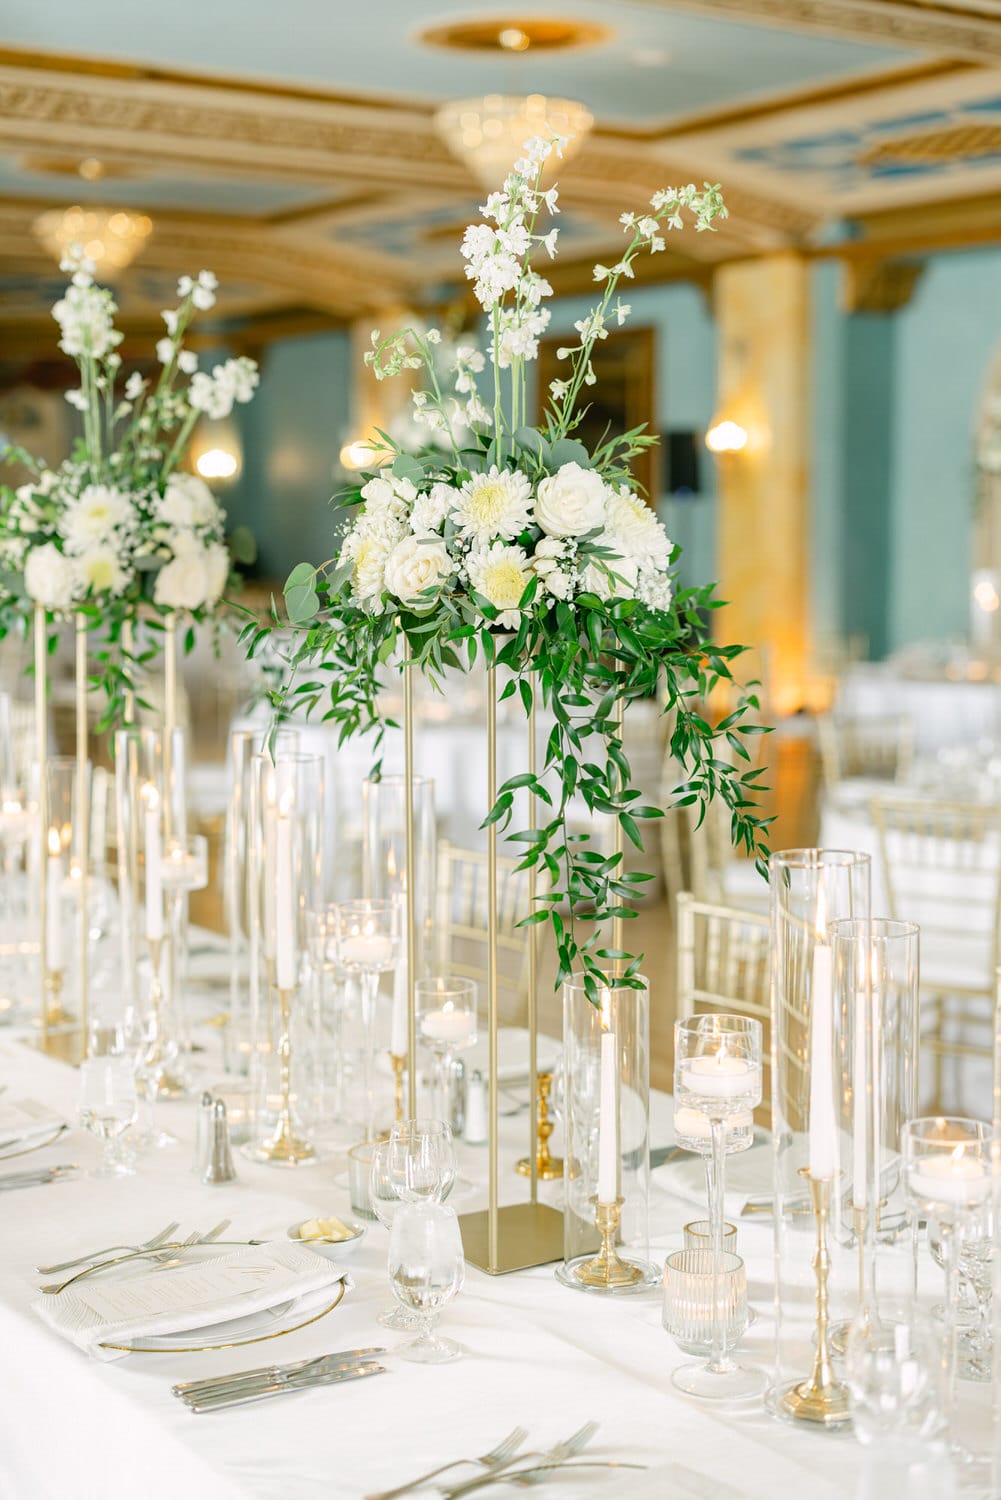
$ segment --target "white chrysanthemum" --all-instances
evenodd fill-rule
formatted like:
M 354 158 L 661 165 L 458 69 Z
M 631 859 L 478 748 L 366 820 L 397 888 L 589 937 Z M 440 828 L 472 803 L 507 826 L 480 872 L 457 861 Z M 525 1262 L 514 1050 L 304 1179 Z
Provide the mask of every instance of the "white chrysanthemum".
M 405 603 L 424 603 L 422 596 L 427 589 L 440 587 L 452 570 L 453 565 L 443 542 L 423 540 L 415 536 L 407 536 L 395 546 L 386 560 L 384 579 L 387 591 Z
M 130 581 L 131 574 L 123 565 L 120 555 L 115 546 L 107 543 L 97 543 L 75 558 L 76 581 L 81 592 L 89 591 L 94 595 L 108 595 L 116 597 L 123 593 Z
M 164 494 L 157 505 L 158 519 L 173 527 L 184 528 L 215 526 L 220 520 L 219 508 L 210 488 L 199 476 L 185 473 L 175 473 L 169 480 Z
M 639 562 L 658 568 L 667 568 L 672 547 L 663 526 L 652 509 L 639 497 L 624 486 L 611 494 L 608 501 L 606 530 L 612 540 L 609 544 L 626 555 L 636 558 Z
M 25 566 L 25 588 L 29 598 L 51 610 L 64 611 L 71 607 L 77 592 L 77 583 L 73 562 L 61 553 L 54 543 L 49 542 L 33 549 L 28 555 Z
M 574 461 L 561 466 L 555 475 L 545 478 L 539 483 L 535 507 L 535 517 L 542 530 L 551 536 L 563 538 L 581 536 L 604 525 L 610 494 L 609 489 L 596 471 L 583 468 Z
M 132 504 L 126 495 L 112 486 L 96 484 L 86 486 L 79 496 L 68 501 L 58 527 L 65 539 L 67 552 L 80 555 L 95 544 L 107 541 L 116 531 L 121 531 L 130 525 L 134 517 Z
M 455 504 L 454 517 L 460 537 L 481 546 L 496 539 L 513 540 L 531 522 L 531 488 L 526 476 L 517 471 L 499 470 L 494 465 L 487 474 L 476 475 L 464 484 Z
M 467 560 L 467 568 L 470 587 L 500 612 L 495 623 L 504 628 L 516 628 L 520 620 L 519 602 L 532 576 L 528 555 L 522 547 L 506 545 L 502 542 L 495 542 L 490 547 L 471 553 Z
M 390 553 L 406 534 L 404 526 L 389 515 L 369 515 L 366 511 L 345 538 L 339 557 L 340 564 L 350 563 L 352 568 L 352 590 L 356 601 L 370 613 L 382 613 L 382 596 L 385 584 L 385 565 Z
M 430 492 L 418 495 L 410 516 L 410 525 L 414 534 L 418 536 L 439 533 L 446 518 L 454 509 L 459 497 L 459 491 L 445 482 L 438 482 L 432 486 Z

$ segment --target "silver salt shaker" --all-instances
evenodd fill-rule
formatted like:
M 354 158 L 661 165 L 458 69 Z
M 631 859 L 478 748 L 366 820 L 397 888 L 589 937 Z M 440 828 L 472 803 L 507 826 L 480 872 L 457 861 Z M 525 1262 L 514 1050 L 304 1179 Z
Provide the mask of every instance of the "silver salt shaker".
M 208 1145 L 207 1160 L 202 1180 L 207 1184 L 217 1184 L 232 1181 L 237 1177 L 232 1157 L 225 1101 L 217 1098 L 212 1105 L 211 1124 Z
M 210 1139 L 213 1102 L 213 1096 L 207 1091 L 203 1091 L 200 1097 L 196 1112 L 195 1143 L 192 1170 L 197 1176 L 202 1176 L 206 1170 L 209 1138 Z

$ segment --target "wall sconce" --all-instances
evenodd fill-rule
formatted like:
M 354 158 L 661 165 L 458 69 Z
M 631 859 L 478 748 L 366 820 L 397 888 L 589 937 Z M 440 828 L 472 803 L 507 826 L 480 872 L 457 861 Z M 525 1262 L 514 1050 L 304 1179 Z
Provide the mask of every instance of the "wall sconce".
M 737 454 L 745 450 L 748 443 L 748 431 L 743 427 L 731 419 L 722 419 L 713 422 L 706 433 L 705 440 L 706 447 L 717 456 Z
M 196 471 L 206 481 L 227 481 L 235 477 L 239 466 L 238 457 L 232 452 L 218 447 L 209 449 L 199 454 L 195 462 Z

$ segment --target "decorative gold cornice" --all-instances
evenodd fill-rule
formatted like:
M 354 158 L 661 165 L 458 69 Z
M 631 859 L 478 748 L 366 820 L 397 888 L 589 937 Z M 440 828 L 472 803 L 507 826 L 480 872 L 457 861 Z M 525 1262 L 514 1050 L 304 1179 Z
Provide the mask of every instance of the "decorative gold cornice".
M 1001 59 L 1001 15 L 988 15 L 978 4 L 954 0 L 939 4 L 932 0 L 752 0 L 670 0 L 638 0 L 656 8 L 680 9 L 743 24 L 769 25 L 878 44 L 888 44 L 962 57 L 983 63 Z

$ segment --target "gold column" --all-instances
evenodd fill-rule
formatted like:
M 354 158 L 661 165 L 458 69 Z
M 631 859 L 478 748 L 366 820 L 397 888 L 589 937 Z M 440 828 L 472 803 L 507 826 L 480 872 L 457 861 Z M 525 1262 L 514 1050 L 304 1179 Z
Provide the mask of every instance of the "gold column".
M 416 976 L 416 899 L 415 882 L 416 862 L 413 783 L 414 779 L 414 700 L 412 648 L 408 638 L 404 637 L 403 691 L 404 695 L 404 775 L 406 911 L 407 1020 L 408 1030 L 407 1053 L 408 1082 L 407 1093 L 409 1119 L 415 1119 L 417 1114 L 417 1031 L 415 986 Z M 432 899 L 434 893 L 428 892 L 425 899 Z
M 33 610 L 35 746 L 38 769 L 38 891 L 39 931 L 39 973 L 41 996 L 40 1023 L 40 1045 L 44 1051 L 49 1042 L 49 1002 L 47 923 L 47 840 L 48 836 L 47 735 L 47 616 L 43 606 L 35 604 Z
M 743 677 L 761 677 L 773 712 L 791 712 L 807 701 L 809 614 L 809 267 L 801 258 L 789 252 L 723 266 L 715 274 L 714 300 L 719 330 L 718 416 L 738 422 L 749 433 L 746 449 L 718 459 L 718 558 L 721 595 L 731 602 L 721 620 L 726 639 L 752 643 L 756 650 L 737 669 Z
M 616 816 L 614 826 L 614 853 L 621 858 L 616 867 L 615 879 L 621 880 L 623 872 L 622 865 L 622 856 L 624 856 L 624 837 L 621 823 Z M 612 936 L 612 948 L 621 950 L 624 944 L 623 921 L 622 917 L 614 917 L 613 921 Z M 615 708 L 617 733 L 621 744 L 624 733 L 624 722 L 625 702 L 619 698 Z M 618 960 L 613 960 L 609 970 L 613 974 L 618 974 L 620 965 Z
M 529 1154 L 530 1200 L 534 1205 L 538 1200 L 538 1126 L 539 1114 L 537 1106 L 538 1082 L 538 1044 L 537 955 L 536 926 L 527 928 L 528 952 L 528 993 L 527 1016 L 529 1035 L 529 1097 L 530 1131 Z M 528 716 L 528 773 L 534 777 L 537 770 L 536 714 L 534 694 Z M 536 868 L 534 863 L 527 872 L 528 912 L 533 915 L 536 905 Z M 531 790 L 528 795 L 528 815 L 527 828 L 533 832 L 536 827 L 536 799 Z
M 87 616 L 79 610 L 75 618 L 76 791 L 77 803 L 74 827 L 78 876 L 80 884 L 79 899 L 79 947 L 78 964 L 80 1038 L 82 1058 L 88 1057 L 89 1042 L 88 947 L 89 873 L 90 810 L 88 772 L 87 672 Z
M 487 897 L 488 903 L 488 928 L 487 943 L 489 1107 L 488 1170 L 488 1271 L 495 1274 L 499 1264 L 498 1190 L 499 1186 L 498 1093 L 497 923 L 497 824 L 491 821 L 487 831 L 488 875 Z M 496 800 L 497 770 L 497 726 L 496 669 L 492 662 L 486 672 L 488 756 L 487 769 L 486 806 L 491 810 Z

